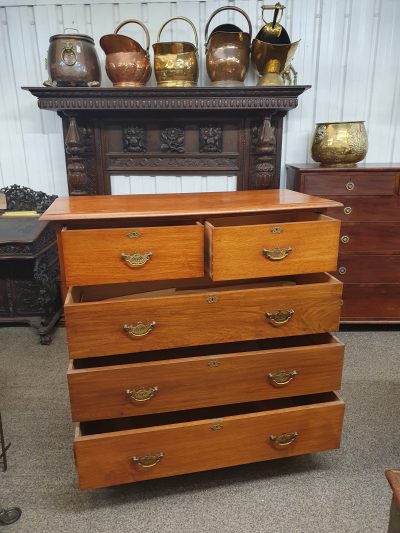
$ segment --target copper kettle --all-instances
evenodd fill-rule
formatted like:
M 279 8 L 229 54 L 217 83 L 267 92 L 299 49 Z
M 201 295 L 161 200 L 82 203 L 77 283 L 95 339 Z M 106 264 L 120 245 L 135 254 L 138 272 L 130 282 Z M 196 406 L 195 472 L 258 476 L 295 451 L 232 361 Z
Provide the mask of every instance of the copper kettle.
M 249 67 L 250 46 L 252 33 L 252 29 L 251 22 L 247 14 L 240 8 L 233 6 L 224 6 L 214 11 L 207 22 L 205 30 L 206 52 L 206 66 L 208 75 L 213 85 L 229 86 L 242 84 L 247 74 Z M 244 16 L 248 24 L 249 32 L 244 32 L 237 26 L 230 24 L 224 24 L 216 27 L 208 37 L 209 26 L 212 19 L 220 12 L 227 10 L 233 10 L 238 12 Z
M 149 54 L 150 38 L 147 27 L 141 22 L 135 19 L 128 19 L 117 26 L 113 34 L 109 34 L 100 38 L 100 45 L 106 55 L 106 71 L 108 76 L 113 83 L 113 87 L 137 87 L 144 86 L 151 76 L 151 66 Z M 146 49 L 143 49 L 141 45 L 134 40 L 127 36 L 122 35 L 118 35 L 118 31 L 128 23 L 132 23 L 140 25 L 143 29 L 146 36 Z

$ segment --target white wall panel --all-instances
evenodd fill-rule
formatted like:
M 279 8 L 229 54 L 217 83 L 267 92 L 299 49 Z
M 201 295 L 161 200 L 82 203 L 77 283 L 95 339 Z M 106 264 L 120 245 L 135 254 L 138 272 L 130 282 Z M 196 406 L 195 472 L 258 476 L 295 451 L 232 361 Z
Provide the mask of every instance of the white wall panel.
M 285 162 L 310 162 L 310 142 L 316 121 L 365 120 L 369 136 L 368 162 L 400 161 L 400 82 L 399 65 L 400 37 L 400 0 L 286 0 L 287 7 L 283 21 L 293 40 L 302 39 L 293 63 L 299 74 L 297 83 L 313 85 L 311 89 L 299 98 L 299 106 L 285 119 L 282 155 L 283 185 L 285 181 Z M 67 186 L 61 127 L 61 121 L 56 113 L 38 110 L 36 99 L 19 89 L 21 85 L 41 85 L 47 76 L 44 61 L 47 52 L 49 36 L 71 27 L 93 36 L 96 42 L 104 34 L 113 32 L 118 23 L 128 18 L 138 18 L 148 25 L 153 43 L 161 24 L 171 16 L 182 15 L 192 19 L 199 32 L 199 48 L 201 60 L 200 85 L 207 82 L 204 61 L 204 27 L 211 13 L 218 7 L 229 3 L 245 10 L 252 20 L 254 37 L 262 25 L 261 10 L 262 0 L 149 0 L 145 2 L 126 0 L 115 2 L 104 0 L 0 0 L 0 171 L 0 186 L 16 183 L 62 195 L 67 193 Z M 167 178 L 163 176 L 143 177 L 113 177 L 113 189 L 115 193 L 226 190 L 236 186 L 234 178 L 191 176 Z M 163 38 L 193 41 L 191 29 L 182 22 L 176 22 L 166 27 Z M 225 12 L 214 18 L 210 29 L 227 20 L 245 28 L 245 22 L 240 14 Z M 123 31 L 144 44 L 144 37 L 141 29 L 127 26 Z M 104 72 L 104 54 L 97 45 L 103 69 L 103 85 L 111 85 Z M 256 74 L 252 71 L 247 78 L 247 85 L 256 83 Z M 155 84 L 153 74 L 151 84 Z

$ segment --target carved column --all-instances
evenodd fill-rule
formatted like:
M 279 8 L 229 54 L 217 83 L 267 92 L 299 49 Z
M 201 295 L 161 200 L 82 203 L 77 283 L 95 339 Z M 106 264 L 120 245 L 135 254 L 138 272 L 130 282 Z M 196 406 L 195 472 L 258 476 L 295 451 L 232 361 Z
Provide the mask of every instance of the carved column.
M 251 169 L 252 169 L 249 188 L 254 189 L 268 189 L 274 186 L 277 180 L 278 169 L 276 168 L 277 162 L 277 147 L 276 128 L 272 123 L 272 119 L 269 115 L 263 117 L 260 125 L 252 127 Z

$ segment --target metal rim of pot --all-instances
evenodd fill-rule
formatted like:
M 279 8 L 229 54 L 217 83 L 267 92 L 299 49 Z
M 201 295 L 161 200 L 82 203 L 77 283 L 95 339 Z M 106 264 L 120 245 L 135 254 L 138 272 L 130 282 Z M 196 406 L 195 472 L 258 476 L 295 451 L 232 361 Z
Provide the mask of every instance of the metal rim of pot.
M 205 46 L 207 47 L 208 42 L 209 38 L 208 34 L 209 26 L 213 18 L 219 13 L 223 11 L 228 10 L 236 11 L 243 15 L 247 22 L 249 27 L 249 31 L 248 33 L 250 37 L 250 41 L 251 40 L 252 34 L 252 27 L 250 19 L 245 11 L 235 6 L 224 6 L 215 10 L 211 15 L 208 20 L 206 24 L 205 31 Z
M 197 31 L 192 21 L 189 19 L 185 17 L 181 16 L 174 16 L 176 17 L 172 17 L 165 22 L 160 28 L 158 32 L 157 37 L 156 44 L 160 43 L 160 37 L 162 32 L 166 25 L 175 20 L 182 20 L 186 22 L 192 27 L 195 38 L 195 47 L 196 53 L 198 50 L 198 36 Z M 191 43 L 187 43 L 191 45 L 193 44 Z M 186 42 L 184 41 L 178 41 L 181 42 Z

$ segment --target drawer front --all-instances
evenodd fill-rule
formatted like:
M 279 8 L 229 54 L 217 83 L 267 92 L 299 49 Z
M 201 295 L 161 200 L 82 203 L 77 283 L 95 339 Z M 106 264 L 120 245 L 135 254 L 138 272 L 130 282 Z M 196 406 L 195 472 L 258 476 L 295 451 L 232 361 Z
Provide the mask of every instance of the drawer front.
M 104 419 L 173 411 L 317 393 L 340 389 L 344 348 L 338 340 L 332 339 L 326 344 L 198 357 L 88 369 L 68 370 L 68 380 L 73 421 Z
M 208 242 L 209 271 L 213 281 L 277 276 L 321 272 L 328 271 L 336 268 L 339 243 L 340 222 L 323 216 L 319 220 L 311 221 L 235 226 L 216 227 L 206 222 L 206 242 Z
M 110 283 L 119 283 L 154 280 L 200 277 L 204 275 L 204 227 L 200 224 L 193 225 L 157 227 L 82 230 L 63 230 L 62 235 L 62 245 L 67 286 L 93 285 Z
M 388 252 L 395 252 L 400 253 L 400 230 L 398 225 L 390 222 L 377 222 L 372 224 L 354 223 L 344 223 L 341 228 L 340 249 L 340 253 L 363 252 L 368 252 L 378 254 Z
M 75 358 L 130 353 L 183 346 L 208 344 L 336 331 L 338 327 L 341 304 L 341 284 L 337 282 L 321 283 L 253 289 L 206 292 L 178 296 L 141 298 L 103 302 L 69 304 L 64 307 L 70 358 Z
M 312 174 L 303 174 L 303 185 L 302 192 L 318 196 L 334 195 L 341 196 L 355 196 L 364 195 L 385 196 L 394 194 L 396 191 L 396 185 L 397 177 L 396 173 L 390 172 L 370 172 L 366 173 L 360 172 L 332 172 L 334 173 Z
M 227 417 L 216 420 L 204 420 L 80 437 L 75 440 L 75 455 L 81 489 L 95 488 L 212 469 L 292 456 L 331 449 L 339 448 L 343 421 L 344 405 L 340 400 L 329 402 Z M 276 437 L 284 434 L 293 434 L 293 442 L 276 449 L 270 436 Z M 154 466 L 144 467 L 138 461 L 144 461 Z
M 400 255 L 363 255 L 343 254 L 339 257 L 338 266 L 338 270 L 333 274 L 345 283 L 400 283 Z
M 343 321 L 351 320 L 360 321 L 391 321 L 400 322 L 400 284 L 346 284 L 344 288 L 344 300 L 342 316 Z
M 381 198 L 373 197 L 367 198 L 357 197 L 351 198 L 347 197 L 329 196 L 330 199 L 343 203 L 344 207 L 328 209 L 328 215 L 340 219 L 345 223 L 349 222 L 362 221 L 370 223 L 377 221 L 400 221 L 400 196 L 396 195 L 394 196 Z

